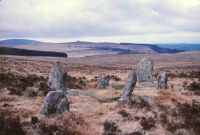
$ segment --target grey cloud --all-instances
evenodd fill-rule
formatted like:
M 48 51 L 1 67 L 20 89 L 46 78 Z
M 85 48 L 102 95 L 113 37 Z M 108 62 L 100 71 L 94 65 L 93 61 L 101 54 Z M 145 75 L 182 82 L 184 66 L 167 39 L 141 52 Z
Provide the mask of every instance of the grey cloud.
M 64 37 L 69 38 L 73 37 L 112 36 L 138 35 L 174 33 L 183 31 L 184 32 L 200 32 L 200 1 L 198 4 L 197 0 L 177 0 L 176 2 L 173 0 L 149 0 L 148 2 L 144 0 L 118 0 L 114 1 L 110 0 L 102 0 L 98 1 L 90 0 L 67 0 L 69 1 L 61 0 L 24 0 L 23 2 L 20 0 L 5 0 L 0 2 L 0 38 L 13 37 Z M 187 6 L 189 2 L 194 4 Z

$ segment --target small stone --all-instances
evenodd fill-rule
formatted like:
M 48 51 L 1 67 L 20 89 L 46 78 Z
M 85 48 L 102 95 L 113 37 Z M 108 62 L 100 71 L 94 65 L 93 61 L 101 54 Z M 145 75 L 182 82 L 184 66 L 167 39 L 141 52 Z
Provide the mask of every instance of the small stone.
M 110 77 L 109 75 L 105 75 L 101 76 L 101 77 L 97 79 L 97 84 L 98 88 L 107 88 L 105 87 L 109 86 L 109 82 L 111 78 Z
M 167 81 L 168 83 L 167 73 L 166 72 L 162 72 L 158 74 L 157 79 L 157 88 L 160 89 L 167 89 L 168 87 Z

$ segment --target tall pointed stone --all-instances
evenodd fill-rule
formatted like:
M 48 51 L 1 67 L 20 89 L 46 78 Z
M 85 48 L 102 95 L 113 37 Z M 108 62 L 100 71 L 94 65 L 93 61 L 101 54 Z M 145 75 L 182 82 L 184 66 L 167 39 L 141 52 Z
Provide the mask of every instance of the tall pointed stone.
M 55 62 L 57 63 L 54 63 L 52 68 L 49 74 L 49 78 L 48 83 L 49 87 L 54 90 L 60 90 L 64 91 L 66 90 L 64 81 L 65 77 L 64 72 L 65 74 L 63 67 L 59 61 Z
M 40 110 L 41 113 L 45 115 L 48 115 L 54 113 L 62 113 L 66 110 L 70 111 L 69 110 L 69 103 L 65 94 L 65 92 L 66 94 L 65 89 L 66 91 L 64 82 L 65 80 L 65 75 L 64 70 L 60 62 L 55 62 L 57 63 L 54 63 L 52 68 L 49 74 L 49 78 L 48 83 L 49 87 L 53 90 L 51 91 L 49 91 L 45 98 L 44 102 L 41 107 Z
M 160 72 L 157 77 L 157 89 L 167 89 L 168 87 L 167 81 L 168 83 L 167 73 L 165 72 Z
M 135 72 L 133 71 L 131 71 L 128 76 L 128 78 L 124 86 L 122 95 L 119 100 L 121 101 L 125 101 L 125 102 L 130 100 L 130 98 L 132 94 L 132 93 L 137 81 L 137 76 Z
M 152 59 L 146 57 L 142 59 L 141 59 L 137 65 L 137 79 L 138 83 L 147 82 L 151 82 L 153 81 L 152 77 L 153 69 L 154 64 Z

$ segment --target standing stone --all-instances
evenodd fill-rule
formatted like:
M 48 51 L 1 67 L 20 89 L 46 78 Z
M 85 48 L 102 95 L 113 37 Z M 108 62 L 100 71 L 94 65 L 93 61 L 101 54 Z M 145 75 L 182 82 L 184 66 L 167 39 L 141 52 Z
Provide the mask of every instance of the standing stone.
M 62 98 L 60 102 L 57 106 L 57 111 L 58 113 L 62 113 L 66 110 L 70 111 L 69 110 L 69 103 L 67 99 L 68 98 Z
M 141 59 L 137 65 L 137 80 L 139 83 L 146 82 L 150 82 L 154 81 L 152 79 L 153 68 L 154 64 L 152 60 L 150 58 L 146 58 L 146 57 L 142 59 Z
M 41 113 L 46 115 L 54 113 L 61 113 L 65 111 L 65 110 L 69 110 L 69 104 L 66 97 L 65 96 L 64 92 L 61 90 L 58 90 L 54 91 L 50 91 L 45 98 L 43 105 L 41 107 L 40 111 Z
M 59 61 L 55 62 L 57 63 L 54 63 L 52 68 L 49 74 L 48 86 L 52 89 L 55 90 L 60 90 L 64 91 L 66 90 L 64 80 L 65 78 L 64 71 L 63 67 Z
M 70 111 L 69 110 L 69 103 L 66 96 L 65 95 L 65 88 L 64 81 L 65 77 L 64 70 L 60 62 L 55 62 L 49 74 L 49 78 L 48 83 L 49 87 L 54 91 L 49 91 L 45 98 L 44 102 L 40 109 L 40 111 L 41 113 L 46 115 L 54 113 L 62 113 L 66 110 Z
M 130 99 L 130 95 L 131 97 L 132 93 L 137 81 L 137 76 L 135 72 L 133 71 L 131 71 L 128 76 L 128 80 L 126 82 L 124 86 L 122 95 L 119 100 L 122 101 L 129 101 Z
M 166 72 L 162 72 L 158 74 L 157 79 L 157 88 L 160 89 L 167 89 L 168 87 L 168 83 L 167 85 L 168 80 L 167 73 Z
M 101 76 L 101 77 L 97 79 L 97 87 L 100 88 L 106 88 L 109 84 L 110 79 L 111 79 L 109 75 L 105 75 Z

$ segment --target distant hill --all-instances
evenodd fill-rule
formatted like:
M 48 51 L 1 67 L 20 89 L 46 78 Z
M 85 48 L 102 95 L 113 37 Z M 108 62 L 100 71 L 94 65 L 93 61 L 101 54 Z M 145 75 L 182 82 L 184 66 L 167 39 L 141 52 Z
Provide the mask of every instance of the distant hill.
M 0 55 L 11 55 L 26 56 L 42 56 L 57 57 L 67 57 L 67 54 L 66 53 L 56 52 L 47 51 L 43 51 L 29 50 L 21 49 L 6 47 L 0 47 Z
M 4 40 L 0 41 L 0 44 L 37 44 L 44 43 L 39 41 L 34 40 L 22 39 L 6 39 L 8 40 Z
M 178 43 L 180 44 L 175 44 L 169 43 L 167 44 L 158 44 L 159 48 L 160 47 L 171 49 L 181 50 L 188 51 L 200 51 L 200 44 L 190 44 L 186 43 L 188 44 L 181 43 L 183 44 Z
M 77 41 L 75 42 L 66 42 L 61 44 L 76 46 L 77 47 L 86 47 L 90 48 L 94 50 L 98 50 L 109 51 L 118 52 L 118 54 L 137 54 L 154 53 L 176 53 L 184 51 L 185 50 L 172 49 L 160 47 L 161 46 L 150 44 L 145 44 L 127 43 L 121 43 L 103 42 L 96 43 L 94 42 Z
M 113 51 L 118 52 L 120 54 L 137 54 L 154 53 L 176 53 L 184 51 L 184 50 L 173 49 L 163 48 L 156 45 L 150 44 L 145 44 L 127 43 L 121 43 L 103 42 L 96 43 L 94 42 L 90 42 L 79 41 L 75 42 L 67 42 L 62 44 L 64 44 L 83 47 L 88 47 L 95 50 Z
M 42 42 L 36 40 L 20 39 L 7 39 L 9 40 L 4 40 L 0 41 L 0 47 L 12 47 L 20 49 L 30 50 L 41 51 L 47 51 L 67 53 L 69 57 L 82 57 L 95 55 L 116 54 L 146 54 L 167 53 L 176 53 L 184 51 L 186 50 L 184 50 L 173 48 L 169 48 L 166 46 L 150 44 L 127 43 L 122 43 L 102 42 L 87 42 L 83 41 L 69 42 L 58 43 Z
M 161 47 L 157 45 L 147 44 L 141 44 L 127 43 L 121 43 L 119 44 L 126 45 L 141 46 L 147 47 L 152 49 L 153 50 L 158 53 L 176 53 L 184 51 L 184 50 L 173 49 L 165 48 Z

